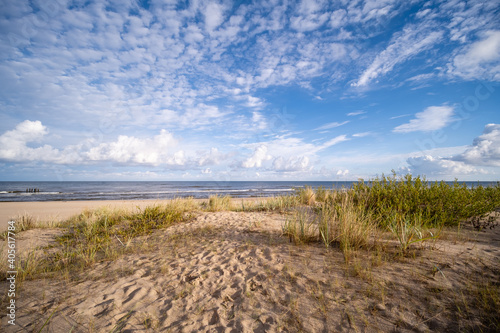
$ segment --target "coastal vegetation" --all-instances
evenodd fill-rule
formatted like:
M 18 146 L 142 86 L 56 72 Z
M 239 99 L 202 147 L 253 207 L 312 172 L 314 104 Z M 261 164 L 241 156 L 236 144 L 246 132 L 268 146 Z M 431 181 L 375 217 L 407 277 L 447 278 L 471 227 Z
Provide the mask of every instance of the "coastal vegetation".
M 221 212 L 271 214 L 278 214 L 283 217 L 280 238 L 294 248 L 321 248 L 328 253 L 340 253 L 343 258 L 346 276 L 354 276 L 367 282 L 371 287 L 369 295 L 384 303 L 387 291 L 382 280 L 376 277 L 375 270 L 387 264 L 413 263 L 423 257 L 422 253 L 436 249 L 440 239 L 459 241 L 463 236 L 465 228 L 473 228 L 479 231 L 495 227 L 499 220 L 500 184 L 492 187 L 475 186 L 471 188 L 459 183 L 431 182 L 421 177 L 406 176 L 398 177 L 394 174 L 365 182 L 361 180 L 349 188 L 333 189 L 305 187 L 297 189 L 290 195 L 240 202 L 227 196 L 214 195 L 207 200 L 198 201 L 191 198 L 175 199 L 168 203 L 129 210 L 104 208 L 84 211 L 63 222 L 45 225 L 26 215 L 17 218 L 18 232 L 38 228 L 55 228 L 59 230 L 55 239 L 57 244 L 40 249 L 34 249 L 23 255 L 17 265 L 19 287 L 24 281 L 55 278 L 61 276 L 71 280 L 86 270 L 101 262 L 117 260 L 127 255 L 157 249 L 159 245 L 151 245 L 151 237 L 160 230 L 193 222 L 201 214 L 217 214 Z M 459 319 L 467 321 L 465 330 L 482 331 L 494 331 L 500 329 L 500 306 L 499 267 L 490 267 L 490 274 L 479 279 L 466 277 L 461 287 L 455 290 L 435 289 L 436 297 L 446 297 Z M 208 225 L 181 237 L 213 237 L 219 230 Z M 328 305 L 318 286 L 312 293 L 326 314 Z M 443 268 L 434 263 L 428 276 L 444 275 Z M 250 221 L 247 233 L 258 232 L 261 221 Z M 0 272 L 7 272 L 6 259 L 2 258 Z M 292 281 L 300 275 L 292 276 L 288 267 L 284 273 Z M 169 242 L 175 245 L 179 236 L 169 236 Z M 188 282 L 197 277 L 187 276 Z M 175 254 L 182 250 L 173 247 Z M 168 270 L 160 267 L 161 272 Z
M 439 238 L 444 228 L 460 228 L 463 223 L 470 222 L 478 229 L 494 227 L 500 204 L 500 183 L 493 187 L 469 187 L 456 181 L 451 185 L 444 182 L 429 182 L 424 178 L 407 175 L 402 177 L 384 176 L 365 182 L 361 179 L 350 188 L 332 189 L 306 187 L 296 189 L 293 195 L 273 197 L 239 204 L 228 196 L 213 195 L 206 201 L 199 202 L 191 198 L 174 199 L 165 205 L 154 205 L 133 211 L 103 208 L 95 210 L 87 210 L 63 222 L 46 224 L 34 221 L 32 217 L 24 215 L 17 219 L 17 231 L 43 227 L 60 227 L 67 231 L 57 239 L 65 250 L 58 253 L 44 264 L 36 264 L 45 270 L 56 271 L 71 265 L 83 268 L 101 259 L 116 256 L 118 245 L 123 247 L 135 238 L 149 234 L 153 231 L 191 220 L 195 211 L 278 212 L 284 214 L 286 218 L 282 226 L 283 235 L 295 244 L 322 243 L 326 247 L 337 247 L 346 255 L 352 250 L 363 249 L 379 251 L 383 243 L 381 236 L 388 232 L 396 240 L 402 255 L 406 255 L 412 244 L 434 241 Z M 37 271 L 27 266 L 28 262 L 22 262 L 19 268 L 21 280 L 36 276 Z M 0 236 L 5 238 L 5 233 Z
M 299 202 L 314 208 L 314 219 L 298 218 L 287 223 L 283 231 L 294 240 L 301 243 L 304 237 L 310 240 L 321 241 L 327 246 L 337 242 L 343 250 L 368 246 L 370 237 L 375 231 L 390 231 L 400 244 L 402 252 L 407 251 L 410 244 L 438 238 L 444 227 L 460 227 L 462 223 L 469 221 L 478 229 L 493 227 L 500 203 L 500 183 L 493 187 L 478 186 L 470 188 L 456 181 L 452 184 L 444 182 L 429 182 L 424 178 L 408 175 L 398 178 L 394 173 L 391 177 L 383 176 L 367 182 L 360 180 L 350 188 L 338 190 L 320 187 L 315 190 L 308 186 L 295 190 Z M 316 237 L 295 232 L 306 229 L 315 231 Z M 316 226 L 315 228 L 302 226 L 305 222 Z M 296 229 L 295 223 L 302 227 Z

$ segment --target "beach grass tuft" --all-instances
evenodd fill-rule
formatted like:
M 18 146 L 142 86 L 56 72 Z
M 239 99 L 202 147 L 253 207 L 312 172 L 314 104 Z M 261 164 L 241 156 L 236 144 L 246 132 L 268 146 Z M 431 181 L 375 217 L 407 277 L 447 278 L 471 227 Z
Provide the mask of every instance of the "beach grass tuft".
M 314 190 L 311 186 L 305 186 L 305 187 L 297 189 L 296 188 L 296 192 L 299 198 L 299 201 L 303 204 L 309 205 L 313 205 L 315 203 L 316 199 L 316 194 Z
M 297 209 L 291 216 L 286 218 L 285 222 L 283 223 L 282 230 L 283 235 L 289 237 L 290 241 L 296 244 L 305 244 L 318 241 L 317 232 L 318 226 L 318 222 L 315 215 L 306 209 Z
M 320 212 L 320 223 L 318 228 L 320 239 L 327 247 L 332 244 L 338 244 L 339 248 L 346 254 L 350 251 L 362 248 L 368 248 L 376 227 L 371 219 L 369 214 L 364 207 L 355 204 L 352 197 L 347 193 L 343 193 L 334 200 L 330 200 L 325 203 Z
M 57 221 L 48 220 L 46 221 L 40 221 L 36 219 L 30 214 L 26 212 L 18 215 L 12 219 L 15 223 L 16 228 L 16 232 L 20 232 L 38 228 L 54 228 L 59 226 L 61 224 Z M 0 232 L 0 239 L 5 240 L 8 231 Z
M 208 202 L 206 208 L 209 211 L 213 212 L 226 210 L 230 210 L 232 209 L 231 198 L 232 197 L 228 196 L 213 195 L 209 197 Z
M 255 202 L 247 202 L 244 200 L 242 200 L 241 205 L 235 206 L 232 209 L 235 211 L 250 212 L 259 212 L 263 211 L 268 212 L 274 212 L 283 213 L 287 212 L 296 207 L 300 204 L 297 196 L 293 195 L 287 195 L 285 196 L 275 196 L 266 198 L 263 200 Z

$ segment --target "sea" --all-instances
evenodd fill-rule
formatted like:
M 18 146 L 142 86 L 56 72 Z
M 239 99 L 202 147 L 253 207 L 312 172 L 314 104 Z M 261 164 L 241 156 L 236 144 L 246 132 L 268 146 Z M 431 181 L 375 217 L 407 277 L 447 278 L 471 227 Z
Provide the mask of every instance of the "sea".
M 228 195 L 234 198 L 266 197 L 293 194 L 295 190 L 308 186 L 315 188 L 322 186 L 327 189 L 335 189 L 350 188 L 356 181 L 50 181 L 38 182 L 2 181 L 0 185 L 0 202 L 56 201 L 97 200 L 129 200 L 152 199 L 166 199 L 190 197 L 203 199 L 213 195 Z M 468 187 L 477 186 L 495 186 L 498 182 L 465 182 Z

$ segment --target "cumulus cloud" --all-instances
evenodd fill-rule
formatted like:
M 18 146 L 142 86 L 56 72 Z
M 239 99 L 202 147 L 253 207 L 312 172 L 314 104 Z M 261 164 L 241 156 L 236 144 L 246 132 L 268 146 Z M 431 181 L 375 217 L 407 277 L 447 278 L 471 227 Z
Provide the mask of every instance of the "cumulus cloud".
M 58 164 L 95 164 L 108 162 L 131 165 L 167 166 L 178 167 L 183 166 L 200 167 L 218 164 L 228 159 L 231 155 L 222 153 L 215 147 L 207 151 L 192 151 L 190 155 L 184 150 L 180 149 L 178 141 L 171 132 L 162 129 L 158 135 L 140 138 L 126 135 L 119 135 L 116 140 L 108 142 L 99 142 L 95 139 L 87 139 L 75 145 L 68 145 L 57 148 L 41 143 L 50 131 L 39 121 L 27 120 L 19 124 L 15 128 L 0 135 L 0 160 L 14 162 L 42 162 Z
M 451 123 L 454 112 L 454 108 L 450 106 L 442 105 L 444 106 L 432 106 L 427 108 L 423 111 L 416 114 L 414 119 L 411 119 L 409 123 L 404 124 L 400 125 L 393 129 L 393 132 L 401 133 L 405 133 L 417 131 L 432 131 L 440 129 L 446 126 Z
M 500 124 L 490 124 L 486 125 L 482 135 L 474 139 L 472 145 L 463 152 L 463 153 L 453 157 L 453 160 L 473 165 L 496 166 L 500 166 Z
M 253 149 L 253 154 L 241 163 L 241 167 L 248 168 L 260 167 L 277 172 L 295 172 L 312 170 L 315 166 L 311 165 L 311 160 L 321 151 L 345 141 L 349 140 L 346 135 L 340 135 L 321 143 L 316 144 L 304 142 L 304 140 L 296 137 L 278 137 L 272 140 L 264 142 L 242 145 L 244 148 Z
M 475 167 L 459 161 L 455 161 L 438 157 L 428 156 L 413 157 L 406 159 L 409 166 L 409 171 L 414 174 L 432 176 L 449 175 L 456 176 L 482 173 L 485 171 L 479 170 Z
M 407 159 L 409 171 L 415 174 L 436 175 L 446 175 L 454 177 L 464 175 L 485 174 L 489 171 L 479 167 L 496 167 L 500 166 L 500 124 L 487 124 L 482 134 L 478 137 L 474 139 L 472 145 L 466 148 L 462 153 L 447 157 L 443 157 L 427 155 L 423 156 L 415 156 Z
M 151 139 L 147 138 L 143 139 L 124 135 L 120 135 L 116 141 L 107 143 L 102 143 L 97 146 L 90 149 L 86 154 L 87 158 L 92 161 L 109 161 L 121 163 L 140 164 L 158 165 L 162 164 L 167 165 L 184 165 L 186 160 L 182 150 L 175 152 L 173 150 L 177 145 L 177 141 L 169 131 L 161 130 L 160 134 Z
M 252 156 L 251 156 L 242 163 L 242 166 L 245 168 L 261 167 L 263 162 L 271 159 L 273 157 L 267 153 L 268 149 L 266 145 L 261 145 L 257 147 L 256 148 Z
M 14 129 L 6 132 L 0 136 L 0 160 L 18 162 L 42 161 L 47 162 L 59 162 L 64 163 L 70 156 L 63 157 L 60 151 L 48 145 L 44 145 L 39 147 L 34 148 L 28 146 L 28 143 L 40 142 L 48 132 L 47 128 L 39 121 L 35 121 L 25 120 L 17 125 Z
M 349 170 L 347 169 L 343 170 L 338 170 L 336 174 L 338 176 L 347 176 L 349 174 Z
M 209 152 L 208 152 L 196 155 L 199 155 L 197 163 L 199 166 L 216 165 L 220 164 L 220 163 L 228 158 L 228 155 L 226 154 L 221 153 L 217 148 L 213 147 L 212 147 Z

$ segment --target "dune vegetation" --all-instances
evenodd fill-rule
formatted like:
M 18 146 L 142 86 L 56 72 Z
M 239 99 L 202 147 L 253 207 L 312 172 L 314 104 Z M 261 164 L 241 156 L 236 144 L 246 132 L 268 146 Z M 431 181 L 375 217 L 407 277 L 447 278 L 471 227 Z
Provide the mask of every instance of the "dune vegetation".
M 84 211 L 63 222 L 46 225 L 36 222 L 29 216 L 20 216 L 17 220 L 18 232 L 42 228 L 55 229 L 53 244 L 40 248 L 34 248 L 24 253 L 17 262 L 18 289 L 30 281 L 64 278 L 71 282 L 82 278 L 82 273 L 104 262 L 118 261 L 129 256 L 157 251 L 160 247 L 170 246 L 185 238 L 191 239 L 191 246 L 202 243 L 225 228 L 222 224 L 238 216 L 251 217 L 237 241 L 255 233 L 261 235 L 267 244 L 288 244 L 290 254 L 293 247 L 303 251 L 309 247 L 314 251 L 321 249 L 328 255 L 342 255 L 346 276 L 361 278 L 372 288 L 367 299 L 377 299 L 377 308 L 384 309 L 387 290 L 382 279 L 377 277 L 379 266 L 406 264 L 410 267 L 424 257 L 422 253 L 440 248 L 440 240 L 454 242 L 470 240 L 463 230 L 487 230 L 499 223 L 500 183 L 493 187 L 476 186 L 471 188 L 459 183 L 430 182 L 423 178 L 409 175 L 399 178 L 393 175 L 355 183 L 351 188 L 333 189 L 307 187 L 296 189 L 292 195 L 267 198 L 252 201 L 238 200 L 216 195 L 201 201 L 188 198 L 171 200 L 168 204 L 126 210 L 103 208 Z M 461 330 L 484 331 L 496 331 L 500 329 L 500 288 L 497 280 L 500 275 L 500 266 L 487 265 L 490 274 L 480 279 L 465 277 L 460 286 L 447 290 L 436 288 L 434 296 L 447 299 L 446 307 L 453 307 L 447 318 L 459 319 Z M 225 214 L 216 228 L 209 224 L 171 236 L 160 244 L 154 238 L 161 230 L 185 224 L 196 224 L 197 219 L 216 219 L 217 214 Z M 295 312 L 287 310 L 282 313 L 286 317 L 279 327 L 292 331 L 306 330 L 307 325 L 290 317 Z M 273 232 L 264 228 L 267 219 L 275 219 L 281 217 L 280 233 L 274 239 Z M 312 296 L 320 305 L 324 316 L 332 306 L 323 296 L 313 292 Z M 443 273 L 443 267 L 433 264 L 430 279 L 441 273 L 448 282 L 451 278 Z M 7 271 L 6 258 L 1 257 L 0 269 L 2 274 Z M 290 267 L 284 263 L 286 281 L 290 281 Z M 190 275 L 183 279 L 189 282 L 199 276 Z M 184 251 L 176 245 L 172 251 L 177 254 Z M 252 287 L 245 292 L 249 295 L 257 287 Z M 167 273 L 167 269 L 159 268 L 160 273 Z M 246 248 L 247 242 L 236 246 Z M 2 257 L 7 252 L 2 248 Z

